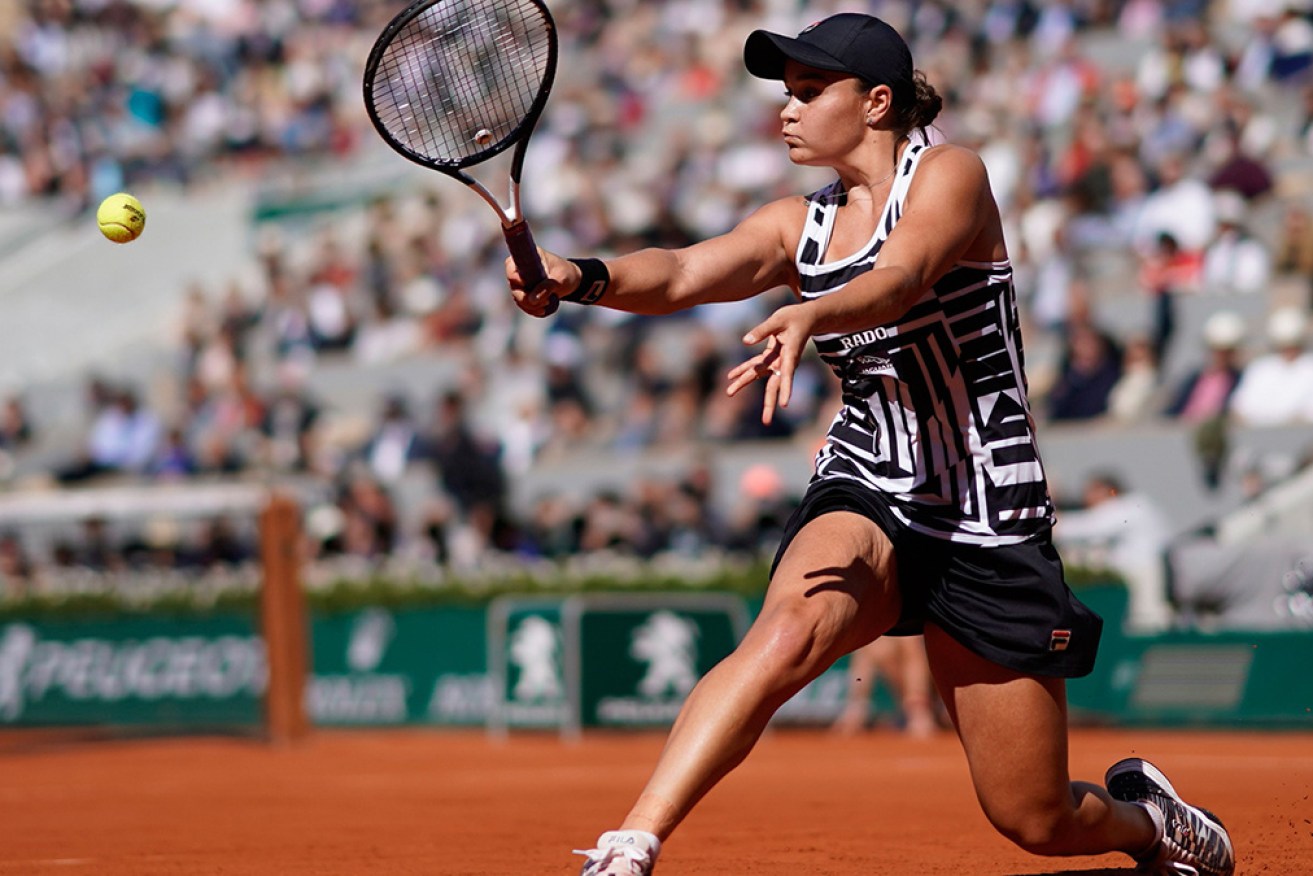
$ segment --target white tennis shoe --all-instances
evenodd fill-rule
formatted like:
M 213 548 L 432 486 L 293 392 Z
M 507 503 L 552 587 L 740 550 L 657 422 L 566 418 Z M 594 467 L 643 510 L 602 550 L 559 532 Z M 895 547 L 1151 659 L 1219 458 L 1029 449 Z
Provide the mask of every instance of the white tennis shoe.
M 1226 829 L 1218 818 L 1207 810 L 1184 803 L 1161 770 L 1140 758 L 1129 758 L 1116 763 L 1106 772 L 1105 783 L 1112 798 L 1142 805 L 1156 826 L 1158 839 L 1144 856 L 1137 858 L 1139 872 L 1165 876 L 1232 876 L 1235 867 L 1233 847 Z
M 662 844 L 656 836 L 645 831 L 633 830 L 619 830 L 603 833 L 598 839 L 596 848 L 587 850 L 574 850 L 575 854 L 585 855 L 586 859 L 579 876 L 649 876 L 652 872 Z

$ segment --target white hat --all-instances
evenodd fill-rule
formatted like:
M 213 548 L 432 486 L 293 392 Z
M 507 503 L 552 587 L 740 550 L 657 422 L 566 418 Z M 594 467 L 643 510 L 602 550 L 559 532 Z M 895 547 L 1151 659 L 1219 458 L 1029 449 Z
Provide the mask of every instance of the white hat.
M 1298 307 L 1289 306 L 1280 308 L 1272 313 L 1269 318 L 1267 327 L 1268 337 L 1272 344 L 1279 347 L 1298 346 L 1304 343 L 1307 327 L 1307 318 L 1304 312 Z
M 1212 314 L 1203 325 L 1202 333 L 1205 341 L 1211 348 L 1228 349 L 1237 347 L 1244 338 L 1246 328 L 1244 319 L 1237 313 L 1227 310 L 1222 310 Z

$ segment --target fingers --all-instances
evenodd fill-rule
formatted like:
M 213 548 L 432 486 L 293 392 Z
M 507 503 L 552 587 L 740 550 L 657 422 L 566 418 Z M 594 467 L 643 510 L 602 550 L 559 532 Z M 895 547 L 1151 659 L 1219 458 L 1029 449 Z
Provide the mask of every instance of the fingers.
M 512 294 L 515 304 L 525 313 L 533 317 L 542 318 L 550 315 L 558 309 L 560 299 L 550 290 L 555 286 L 548 281 L 529 293 L 521 289 L 513 289 Z
M 801 358 L 802 350 L 810 336 L 810 322 L 805 311 L 798 306 L 787 306 L 778 310 L 744 335 L 744 344 L 767 343 L 764 351 L 738 366 L 729 373 L 729 395 L 734 395 L 759 378 L 765 378 L 762 423 L 768 425 L 772 422 L 776 408 L 787 408 L 792 396 L 794 375 Z
M 750 384 L 763 377 L 769 378 L 777 370 L 780 357 L 779 346 L 772 337 L 766 350 L 732 369 L 727 376 L 729 383 L 726 394 L 733 396 Z
M 775 409 L 786 407 L 791 397 L 794 371 L 797 363 L 797 356 L 772 336 L 768 340 L 768 346 L 766 350 L 732 369 L 727 376 L 729 381 L 726 394 L 732 397 L 759 379 L 765 379 L 762 418 L 763 424 L 769 425 L 773 420 Z
M 791 396 L 794 372 L 796 368 L 796 357 L 791 354 L 788 348 L 779 347 L 780 353 L 770 366 L 763 400 L 762 423 L 769 426 L 773 420 L 774 411 L 778 408 L 787 408 Z
M 559 306 L 561 284 L 560 280 L 549 275 L 534 288 L 525 290 L 521 277 L 513 259 L 509 257 L 505 261 L 505 269 L 507 280 L 511 290 L 514 303 L 525 313 L 536 318 L 542 318 L 555 313 Z M 545 264 L 549 254 L 540 249 L 539 253 Z
M 765 425 L 770 425 L 773 420 L 774 411 L 779 401 L 779 393 L 781 381 L 780 372 L 772 370 L 766 382 L 764 393 L 761 422 Z

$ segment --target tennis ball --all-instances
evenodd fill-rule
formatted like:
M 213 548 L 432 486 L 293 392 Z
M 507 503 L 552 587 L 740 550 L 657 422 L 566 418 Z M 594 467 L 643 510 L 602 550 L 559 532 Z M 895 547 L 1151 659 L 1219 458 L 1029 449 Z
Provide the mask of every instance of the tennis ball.
M 108 239 L 116 243 L 128 243 L 139 237 L 144 228 L 146 216 L 143 206 L 138 199 L 127 193 L 116 193 L 103 200 L 97 210 L 96 218 L 101 233 Z

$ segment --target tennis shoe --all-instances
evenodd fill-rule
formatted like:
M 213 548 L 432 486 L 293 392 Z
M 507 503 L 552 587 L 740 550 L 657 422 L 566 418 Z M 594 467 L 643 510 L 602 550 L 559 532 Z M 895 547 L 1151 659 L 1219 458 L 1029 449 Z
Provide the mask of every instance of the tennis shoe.
M 1111 766 L 1104 777 L 1108 792 L 1115 799 L 1140 805 L 1148 812 L 1156 827 L 1157 839 L 1145 854 L 1136 858 L 1139 872 L 1164 876 L 1231 876 L 1234 872 L 1234 852 L 1228 833 L 1220 820 L 1209 811 L 1184 802 L 1161 771 L 1148 762 L 1138 758 L 1127 758 Z
M 574 850 L 575 854 L 585 855 L 587 859 L 580 872 L 580 876 L 651 876 L 661 845 L 660 840 L 654 835 L 645 831 L 633 830 L 607 831 L 599 837 L 596 848 L 587 850 Z

